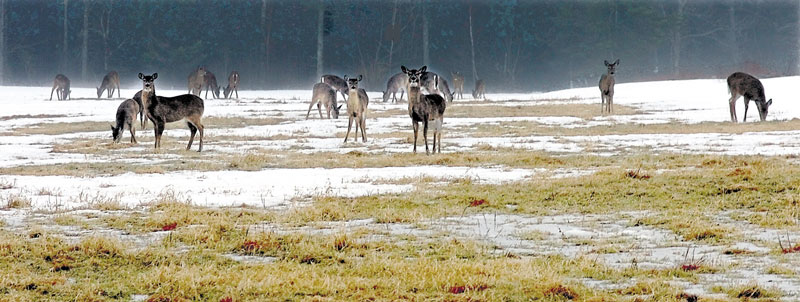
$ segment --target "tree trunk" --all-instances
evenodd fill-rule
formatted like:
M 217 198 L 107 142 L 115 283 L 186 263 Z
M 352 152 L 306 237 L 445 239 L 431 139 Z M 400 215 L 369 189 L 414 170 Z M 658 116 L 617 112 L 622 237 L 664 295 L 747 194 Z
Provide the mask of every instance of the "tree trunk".
M 474 82 L 475 81 L 479 80 L 478 79 L 475 62 L 474 38 L 473 34 L 472 11 L 472 6 L 470 3 L 469 10 L 469 28 L 470 40 L 471 54 L 472 70 Z
M 264 30 L 263 60 L 262 61 L 262 79 L 266 85 L 270 81 L 269 77 L 270 73 L 269 71 L 270 65 L 269 58 L 270 60 L 270 46 L 272 23 L 273 6 L 268 7 L 267 2 L 269 0 L 262 0 L 261 23 L 261 29 Z
M 392 34 L 394 35 L 396 28 L 395 29 L 396 23 L 397 6 L 398 0 L 395 0 L 393 10 L 391 27 L 392 25 Z M 394 46 L 394 37 L 393 35 L 390 44 L 388 62 L 388 68 L 392 69 L 393 67 L 392 63 Z M 798 35 L 798 36 L 800 40 L 800 35 Z
M 64 5 L 63 28 L 63 39 L 62 60 L 62 72 L 66 73 L 65 72 L 68 67 L 68 0 L 64 0 Z
M 88 82 L 88 26 L 89 2 L 86 0 L 84 0 L 84 10 L 83 21 L 82 38 L 83 40 L 81 56 L 81 78 L 83 82 Z
M 324 34 L 324 17 L 325 9 L 324 0 L 320 0 L 318 11 L 317 41 L 317 64 L 316 68 L 317 80 L 319 80 L 323 74 L 323 54 L 324 44 L 323 40 Z
M 429 31 L 428 16 L 424 0 L 423 1 L 421 7 L 422 11 L 423 27 L 422 37 L 423 55 L 423 65 L 427 66 L 430 62 L 429 59 Z
M 0 86 L 5 84 L 4 79 L 5 73 L 4 75 L 5 68 L 4 70 L 5 63 L 5 20 L 5 0 L 0 0 Z
M 797 46 L 796 45 L 797 52 L 796 65 L 797 71 L 796 69 L 796 74 L 800 75 L 800 2 L 798 2 L 796 20 L 798 20 L 796 25 L 797 29 L 796 38 L 798 39 L 796 40 Z
M 682 43 L 684 11 L 686 0 L 678 0 L 678 5 L 676 15 L 676 21 L 672 33 L 672 65 L 673 77 L 677 79 L 680 75 L 680 64 Z
M 728 6 L 729 27 L 728 38 L 729 48 L 731 55 L 732 64 L 734 68 L 739 69 L 741 66 L 742 60 L 739 45 L 737 39 L 738 29 L 735 17 L 735 9 L 732 3 Z

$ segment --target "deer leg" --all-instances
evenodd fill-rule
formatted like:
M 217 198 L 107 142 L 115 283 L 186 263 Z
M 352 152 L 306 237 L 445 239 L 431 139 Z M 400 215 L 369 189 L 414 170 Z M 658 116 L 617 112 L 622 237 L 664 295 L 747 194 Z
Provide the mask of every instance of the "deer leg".
M 313 99 L 310 104 L 307 112 L 306 119 L 310 118 L 309 117 L 310 111 L 313 107 L 313 106 L 315 103 L 315 102 Z
M 154 127 L 155 138 L 154 147 L 155 149 L 159 149 L 161 136 L 163 134 L 163 130 L 164 124 L 162 121 L 154 120 L 153 119 Z
M 56 87 L 54 85 L 53 88 L 51 90 L 50 100 L 52 100 L 52 96 L 54 91 Z
M 197 127 L 193 126 L 191 122 L 187 121 L 187 125 L 189 128 L 191 133 L 190 138 L 190 139 L 186 148 L 186 150 L 190 150 L 192 144 L 197 131 Z
M 118 94 L 118 98 L 121 98 L 121 95 L 119 86 L 117 83 L 116 89 Z
M 744 104 L 745 109 L 744 113 L 743 122 L 746 122 L 747 113 L 749 105 L 750 99 L 746 97 L 744 97 Z
M 738 122 L 736 115 L 735 107 L 735 103 L 738 98 L 738 94 L 737 96 L 734 92 L 729 100 L 730 113 L 731 117 L 731 122 L 736 123 Z
M 321 103 L 317 103 L 318 110 L 319 116 L 320 114 L 320 119 L 324 118 L 323 117 L 321 110 L 322 103 L 321 105 Z M 328 109 L 328 107 L 326 107 L 326 111 L 328 111 L 328 117 L 330 120 L 330 113 Z
M 417 141 L 419 125 L 418 122 L 416 122 L 412 121 L 412 126 L 414 134 L 413 152 L 416 153 Z
M 425 144 L 426 150 L 426 154 L 430 154 L 427 140 L 428 122 L 428 121 L 426 118 L 423 122 L 423 137 Z
M 345 140 L 344 138 L 344 143 L 346 143 L 350 132 L 351 130 L 352 125 L 353 121 L 353 117 L 352 114 L 348 114 L 349 118 L 348 127 L 348 131 L 347 129 Z
M 135 134 L 134 122 L 130 122 L 132 123 L 128 123 L 129 129 L 129 131 L 131 135 L 131 143 L 139 143 L 136 141 Z
M 608 97 L 608 112 L 609 114 L 613 114 L 613 94 L 610 94 Z
M 361 127 L 362 137 L 362 142 L 366 142 L 367 141 L 365 127 L 365 118 L 362 113 L 359 118 Z
M 201 152 L 203 148 L 204 132 L 204 126 L 201 121 L 198 121 L 198 124 L 196 125 L 199 131 L 199 147 L 198 152 Z

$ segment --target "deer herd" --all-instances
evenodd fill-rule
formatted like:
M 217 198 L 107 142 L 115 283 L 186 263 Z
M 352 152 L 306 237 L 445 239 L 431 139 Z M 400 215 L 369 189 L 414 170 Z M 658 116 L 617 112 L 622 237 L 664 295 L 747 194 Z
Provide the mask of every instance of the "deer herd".
M 156 149 L 160 148 L 162 135 L 166 123 L 185 121 L 191 133 L 186 150 L 190 149 L 195 136 L 199 132 L 199 153 L 203 147 L 204 128 L 202 121 L 204 102 L 200 95 L 204 90 L 207 99 L 209 90 L 214 98 L 220 98 L 220 87 L 214 74 L 203 67 L 198 67 L 188 77 L 188 93 L 173 97 L 156 96 L 155 81 L 159 74 L 146 75 L 139 72 L 138 78 L 142 81 L 143 88 L 130 99 L 126 99 L 118 106 L 115 125 L 111 125 L 113 142 L 119 143 L 126 127 L 130 131 L 131 143 L 136 143 L 134 126 L 138 116 L 143 130 L 148 119 L 154 126 Z M 455 98 L 463 99 L 464 76 L 457 72 L 451 72 L 453 92 L 444 77 L 427 70 L 427 65 L 415 70 L 401 65 L 401 71 L 390 77 L 383 92 L 383 102 L 398 102 L 396 94 L 400 91 L 400 101 L 406 95 L 408 102 L 408 114 L 412 121 L 413 137 L 413 152 L 416 153 L 419 125 L 423 125 L 423 138 L 427 154 L 441 152 L 442 146 L 441 140 L 444 115 L 447 104 Z M 315 103 L 321 119 L 323 116 L 321 107 L 325 106 L 328 119 L 338 119 L 342 105 L 338 105 L 337 94 L 341 95 L 347 105 L 348 127 L 344 140 L 346 144 L 355 121 L 354 137 L 357 142 L 360 129 L 362 142 L 367 142 L 366 122 L 369 99 L 365 89 L 358 87 L 364 76 L 342 78 L 335 75 L 323 75 L 318 83 L 313 84 L 311 101 L 306 116 L 307 120 Z M 754 76 L 741 72 L 735 72 L 727 78 L 731 122 L 738 123 L 734 105 L 740 96 L 744 98 L 744 119 L 745 123 L 750 100 L 754 101 L 761 121 L 765 120 L 773 99 L 766 100 L 762 83 Z M 619 59 L 612 63 L 603 61 L 608 71 L 600 76 L 599 85 L 601 97 L 601 114 L 612 114 L 616 68 L 621 63 Z M 101 86 L 96 88 L 97 98 L 101 98 L 104 91 L 110 99 L 115 91 L 120 98 L 120 80 L 117 72 L 111 71 L 102 79 Z M 65 100 L 71 97 L 70 80 L 62 73 L 55 77 L 50 97 L 56 92 L 57 100 Z M 238 100 L 239 73 L 233 70 L 228 77 L 228 84 L 223 90 L 223 98 L 231 98 L 235 92 Z M 481 79 L 476 79 L 472 95 L 476 99 L 485 99 L 485 82 Z M 429 125 L 433 127 L 433 148 L 429 149 L 427 136 Z

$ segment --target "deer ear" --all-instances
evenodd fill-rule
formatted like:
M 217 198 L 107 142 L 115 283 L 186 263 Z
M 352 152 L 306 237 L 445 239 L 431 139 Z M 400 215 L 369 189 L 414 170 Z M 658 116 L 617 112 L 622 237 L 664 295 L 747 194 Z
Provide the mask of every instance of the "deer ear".
M 363 78 L 361 74 L 360 76 L 359 74 L 358 81 L 362 81 Z
M 620 59 L 617 59 L 614 64 L 614 65 L 618 65 L 620 63 Z
M 606 60 L 604 60 L 604 65 L 606 66 L 610 65 L 608 61 Z
M 408 70 L 405 66 L 401 65 L 401 70 L 403 73 L 407 73 Z
M 766 103 L 768 108 L 770 106 L 772 105 L 772 99 L 771 99 Z
M 343 78 L 344 78 L 345 82 L 346 81 L 348 80 L 348 76 L 345 74 Z
M 139 73 L 138 76 L 139 79 L 143 79 L 143 76 L 145 76 L 141 73 Z
M 343 105 L 344 104 L 340 105 L 337 107 L 337 110 L 341 109 L 341 108 Z
M 159 74 L 155 73 L 152 75 L 153 79 L 153 80 L 157 79 L 158 75 Z
M 427 66 L 422 66 L 424 67 L 421 67 L 419 71 L 422 72 L 426 72 L 427 68 Z

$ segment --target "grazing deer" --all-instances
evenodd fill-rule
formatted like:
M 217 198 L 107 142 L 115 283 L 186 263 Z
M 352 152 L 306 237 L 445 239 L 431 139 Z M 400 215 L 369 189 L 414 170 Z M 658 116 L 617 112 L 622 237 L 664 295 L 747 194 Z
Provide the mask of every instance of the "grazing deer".
M 190 140 L 185 150 L 190 149 L 196 133 L 199 131 L 199 147 L 198 152 L 202 152 L 204 132 L 204 127 L 202 123 L 202 117 L 204 109 L 204 104 L 202 99 L 198 96 L 190 94 L 186 94 L 173 97 L 165 97 L 157 96 L 155 88 L 154 81 L 158 77 L 157 73 L 147 76 L 139 72 L 139 77 L 143 82 L 143 86 L 141 98 L 145 113 L 148 119 L 154 124 L 155 140 L 155 148 L 158 149 L 161 145 L 161 137 L 166 123 L 182 120 L 186 120 L 188 126 L 191 132 Z
M 453 95 L 450 91 L 449 86 L 446 80 L 435 73 L 431 72 L 423 72 L 420 78 L 421 86 L 426 89 L 429 93 L 433 93 L 441 95 L 447 102 L 452 102 Z
M 348 83 L 343 79 L 335 75 L 322 75 L 320 82 L 325 83 L 329 85 L 338 91 L 342 95 L 344 100 L 347 101 L 348 87 Z
M 206 69 L 206 73 L 204 77 L 204 86 L 206 90 L 205 97 L 207 100 L 209 89 L 210 91 L 211 89 L 212 95 L 215 99 L 218 99 L 220 94 L 220 88 L 217 83 L 217 81 L 215 75 L 211 72 L 207 70 Z
M 189 75 L 188 80 L 188 94 L 193 94 L 199 96 L 202 91 L 203 86 L 205 82 L 204 78 L 207 72 L 203 67 L 199 67 Z
M 485 99 L 485 84 L 483 80 L 482 79 L 478 79 L 475 83 L 475 88 L 472 92 L 472 95 L 474 99 Z
M 52 100 L 53 91 L 56 91 L 56 95 L 58 100 L 66 100 L 69 96 L 71 92 L 70 87 L 70 81 L 64 74 L 59 74 L 55 77 L 53 86 L 51 90 L 50 100 Z
M 738 122 L 735 110 L 735 101 L 741 96 L 743 96 L 745 108 L 744 117 L 744 122 L 746 122 L 748 107 L 751 100 L 755 102 L 759 115 L 761 121 L 765 121 L 768 113 L 768 110 L 772 103 L 772 98 L 765 102 L 766 96 L 765 98 L 764 88 L 761 82 L 753 76 L 742 72 L 735 72 L 727 78 L 728 89 L 731 96 L 729 100 L 731 119 L 732 122 Z
M 451 75 L 453 79 L 454 90 L 453 94 L 458 96 L 459 99 L 463 99 L 463 94 L 464 76 L 459 73 L 461 72 L 454 72 L 456 73 L 451 72 Z
M 135 129 L 134 125 L 141 108 L 138 102 L 133 99 L 127 99 L 120 104 L 116 113 L 116 126 L 111 124 L 113 142 L 120 143 L 125 126 L 128 128 L 131 135 L 131 143 L 137 143 L 135 136 Z
M 325 105 L 328 118 L 330 120 L 332 115 L 334 119 L 338 119 L 340 109 L 342 105 L 337 105 L 337 97 L 336 90 L 329 85 L 324 83 L 316 83 L 313 87 L 311 103 L 308 110 L 306 118 L 307 120 L 309 117 L 310 111 L 316 103 L 319 112 L 320 118 L 324 118 L 321 111 L 321 105 Z
M 354 138 L 357 142 L 359 128 L 361 129 L 362 137 L 362 142 L 367 142 L 365 129 L 366 111 L 369 100 L 365 90 L 358 88 L 358 84 L 362 79 L 362 74 L 357 78 L 349 78 L 345 74 L 344 79 L 348 85 L 347 113 L 349 118 L 348 129 L 344 141 L 346 144 L 354 119 L 356 122 L 356 128 Z
M 408 109 L 412 122 L 414 133 L 414 143 L 413 150 L 416 154 L 417 141 L 419 128 L 419 122 L 423 122 L 423 138 L 425 142 L 426 150 L 426 154 L 430 154 L 428 149 L 427 134 L 429 121 L 433 122 L 434 133 L 433 146 L 433 152 L 437 153 L 437 140 L 439 145 L 438 152 L 441 153 L 441 131 L 443 122 L 443 118 L 446 107 L 446 101 L 441 95 L 435 94 L 422 94 L 420 91 L 420 78 L 428 67 L 424 66 L 418 70 L 407 69 L 405 66 L 401 66 L 401 70 L 409 76 L 408 97 Z M 433 76 L 434 85 L 438 85 L 438 75 Z
M 234 90 L 235 91 L 237 100 L 239 98 L 238 93 L 238 87 L 240 80 L 240 79 L 239 75 L 237 71 L 232 71 L 228 78 L 228 85 L 224 90 L 224 96 L 226 99 L 233 94 Z
M 107 91 L 107 97 L 112 99 L 115 88 L 118 94 L 118 97 L 121 97 L 120 92 L 120 82 L 118 73 L 115 71 L 110 71 L 103 79 L 100 87 L 96 87 L 97 93 L 97 99 L 101 98 L 101 96 L 104 90 Z
M 613 100 L 615 80 L 615 67 L 619 64 L 620 60 L 618 58 L 615 62 L 610 64 L 607 60 L 604 60 L 604 63 L 608 70 L 607 73 L 602 75 L 599 82 L 599 88 L 601 92 L 601 114 L 609 113 L 610 115 L 613 111 L 612 108 L 613 104 Z
M 383 102 L 387 102 L 389 98 L 389 94 L 391 94 L 393 102 L 397 102 L 396 92 L 401 91 L 401 101 L 406 88 L 408 84 L 408 76 L 404 73 L 401 72 L 394 75 L 388 80 L 387 85 L 386 91 L 383 92 Z

